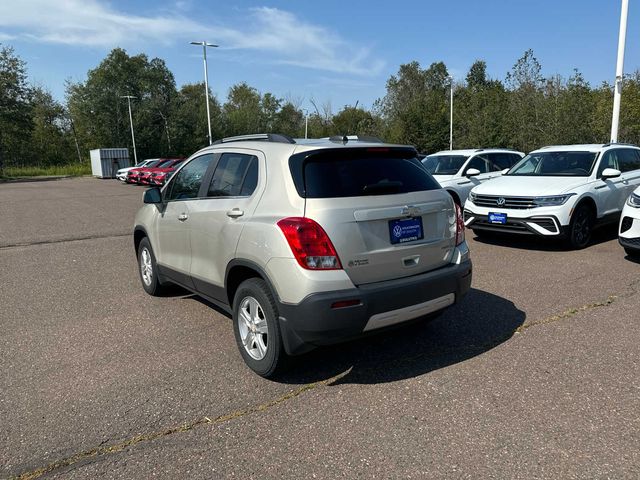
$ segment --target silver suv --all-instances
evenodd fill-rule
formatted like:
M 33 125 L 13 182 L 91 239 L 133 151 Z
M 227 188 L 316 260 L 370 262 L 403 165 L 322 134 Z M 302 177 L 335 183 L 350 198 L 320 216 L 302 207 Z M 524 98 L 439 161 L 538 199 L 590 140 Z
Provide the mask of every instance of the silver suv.
M 315 346 L 335 343 L 421 317 L 431 317 L 460 300 L 470 288 L 472 267 L 465 239 L 461 211 L 421 164 L 413 147 L 386 144 L 370 139 L 353 140 L 345 137 L 317 140 L 294 140 L 285 136 L 272 134 L 226 138 L 190 156 L 164 187 L 148 189 L 135 221 L 134 238 L 142 285 L 149 295 L 157 295 L 169 282 L 187 288 L 232 314 L 235 337 L 241 354 L 248 366 L 261 376 L 272 376 L 289 356 L 304 353 Z

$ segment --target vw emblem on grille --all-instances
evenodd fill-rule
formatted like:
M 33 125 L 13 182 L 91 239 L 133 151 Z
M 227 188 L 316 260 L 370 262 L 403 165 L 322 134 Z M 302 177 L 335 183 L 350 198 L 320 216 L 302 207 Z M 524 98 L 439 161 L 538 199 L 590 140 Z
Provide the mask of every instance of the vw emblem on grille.
M 505 198 L 501 197 L 500 197 L 496 200 L 496 204 L 499 206 L 504 206 L 506 202 Z

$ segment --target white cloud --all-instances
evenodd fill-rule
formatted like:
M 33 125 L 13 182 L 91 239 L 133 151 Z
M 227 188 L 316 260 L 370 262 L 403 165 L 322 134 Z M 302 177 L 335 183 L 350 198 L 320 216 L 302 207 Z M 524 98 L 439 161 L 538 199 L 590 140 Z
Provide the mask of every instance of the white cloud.
M 15 36 L 0 32 L 0 42 L 11 40 L 15 39 Z
M 143 46 L 150 43 L 169 45 L 179 42 L 203 38 L 220 43 L 221 48 L 267 54 L 263 61 L 352 75 L 378 74 L 385 64 L 380 60 L 373 58 L 368 48 L 358 47 L 327 28 L 302 20 L 293 13 L 274 8 L 262 7 L 249 10 L 237 24 L 222 21 L 215 24 L 192 20 L 177 11 L 153 16 L 135 15 L 116 10 L 101 0 L 23 0 L 19 2 L 0 2 L 0 28 L 9 29 L 10 35 L 49 43 L 109 48 L 117 46 Z M 177 10 L 182 10 L 189 5 L 188 0 L 175 2 Z M 9 39 L 9 33 L 0 33 L 0 40 L 4 34 Z

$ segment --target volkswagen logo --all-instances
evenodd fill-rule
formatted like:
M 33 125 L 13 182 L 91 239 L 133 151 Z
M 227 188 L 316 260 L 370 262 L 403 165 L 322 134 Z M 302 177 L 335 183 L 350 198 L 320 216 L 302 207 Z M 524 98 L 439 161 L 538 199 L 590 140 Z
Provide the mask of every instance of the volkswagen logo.
M 500 197 L 496 200 L 496 204 L 499 206 L 504 206 L 506 202 L 505 198 L 501 197 Z
M 395 237 L 400 238 L 402 234 L 402 229 L 399 225 L 395 225 L 393 229 L 393 233 Z

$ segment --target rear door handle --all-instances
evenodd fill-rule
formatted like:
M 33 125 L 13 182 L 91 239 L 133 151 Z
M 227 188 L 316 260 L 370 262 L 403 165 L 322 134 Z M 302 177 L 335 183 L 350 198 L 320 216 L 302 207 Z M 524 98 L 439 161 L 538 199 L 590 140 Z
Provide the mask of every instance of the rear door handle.
M 226 212 L 227 216 L 231 217 L 232 218 L 237 218 L 242 216 L 243 214 L 244 216 L 244 211 L 241 210 L 237 208 L 235 208 Z
M 186 221 L 188 219 L 188 215 L 185 213 L 183 213 L 178 216 L 178 220 L 182 222 Z

